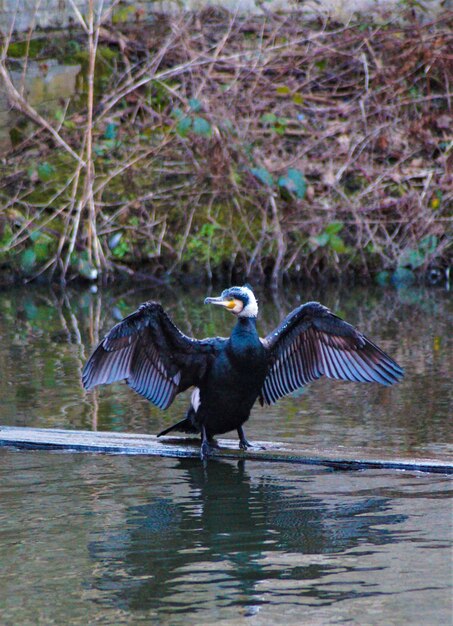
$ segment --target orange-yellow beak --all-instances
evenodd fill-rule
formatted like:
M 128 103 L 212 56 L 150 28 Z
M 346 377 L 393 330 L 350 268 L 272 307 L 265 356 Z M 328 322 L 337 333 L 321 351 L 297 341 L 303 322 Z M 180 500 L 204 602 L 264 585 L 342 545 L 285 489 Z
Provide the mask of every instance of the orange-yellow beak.
M 205 299 L 204 303 L 207 304 L 212 304 L 222 306 L 227 309 L 231 310 L 235 309 L 238 303 L 238 301 L 234 299 L 232 300 L 226 299 L 221 296 L 219 297 L 209 297 Z

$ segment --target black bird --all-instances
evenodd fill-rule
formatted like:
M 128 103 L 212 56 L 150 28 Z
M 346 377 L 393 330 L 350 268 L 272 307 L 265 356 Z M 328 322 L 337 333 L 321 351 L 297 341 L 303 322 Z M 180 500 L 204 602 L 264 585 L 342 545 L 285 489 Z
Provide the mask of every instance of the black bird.
M 201 457 L 206 458 L 215 442 L 213 437 L 235 429 L 238 433 L 240 449 L 250 447 L 242 429 L 256 400 L 268 405 L 323 375 L 337 379 L 391 385 L 403 377 L 403 371 L 394 360 L 351 325 L 332 313 L 328 308 L 316 302 L 309 302 L 298 307 L 284 319 L 278 327 L 264 339 L 259 338 L 256 327 L 258 306 L 250 286 L 236 286 L 223 291 L 219 298 L 205 298 L 205 303 L 224 307 L 238 318 L 230 338 L 215 337 L 198 340 L 186 336 L 175 325 L 159 303 L 147 302 L 118 324 L 105 336 L 84 367 L 82 378 L 86 390 L 100 384 L 106 384 L 125 379 L 130 387 L 162 409 L 168 408 L 178 393 L 194 386 L 190 406 L 184 419 L 158 434 L 163 436 L 172 430 L 202 434 Z

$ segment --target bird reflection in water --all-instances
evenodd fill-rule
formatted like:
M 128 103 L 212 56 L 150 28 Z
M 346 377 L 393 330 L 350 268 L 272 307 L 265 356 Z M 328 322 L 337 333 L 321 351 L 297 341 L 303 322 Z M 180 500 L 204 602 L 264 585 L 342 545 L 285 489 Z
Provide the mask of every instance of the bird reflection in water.
M 157 496 L 146 504 L 130 507 L 124 527 L 103 536 L 89 545 L 90 556 L 102 564 L 92 585 L 101 593 L 101 601 L 128 610 L 153 610 L 173 613 L 208 610 L 216 605 L 250 607 L 277 600 L 289 584 L 293 597 L 303 593 L 306 601 L 329 603 L 350 597 L 351 589 L 332 589 L 322 584 L 322 578 L 338 570 L 338 565 L 327 556 L 344 552 L 364 542 L 368 546 L 393 543 L 397 534 L 390 526 L 403 522 L 406 517 L 390 513 L 388 499 L 380 497 L 350 497 L 325 500 L 303 492 L 313 475 L 307 472 L 294 481 L 260 468 L 253 474 L 244 468 L 244 462 L 235 463 L 213 460 L 206 468 L 192 459 L 180 459 L 172 470 L 173 481 L 170 495 Z M 362 594 L 355 586 L 354 596 Z M 317 469 L 317 474 L 331 471 Z

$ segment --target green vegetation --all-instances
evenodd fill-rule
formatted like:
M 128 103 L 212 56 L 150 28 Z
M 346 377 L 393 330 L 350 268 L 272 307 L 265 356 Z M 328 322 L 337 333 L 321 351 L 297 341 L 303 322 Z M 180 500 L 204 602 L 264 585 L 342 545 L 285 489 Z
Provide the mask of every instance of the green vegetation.
M 97 48 L 80 32 L 55 42 L 43 37 L 3 43 L 9 48 L 3 68 L 6 73 L 26 55 L 41 65 L 50 57 L 82 67 L 73 101 L 56 103 L 48 122 L 57 131 L 58 139 L 19 102 L 15 107 L 34 121 L 26 123 L 23 114 L 11 131 L 13 147 L 4 160 L 0 194 L 0 262 L 4 275 L 57 278 L 81 277 L 89 279 L 120 273 L 130 275 L 136 270 L 164 279 L 173 274 L 248 276 L 258 279 L 348 274 L 375 279 L 380 283 L 407 284 L 435 269 L 442 274 L 449 263 L 452 194 L 447 165 L 453 151 L 447 89 L 451 76 L 448 61 L 448 24 L 441 21 L 426 26 L 410 21 L 407 26 L 329 25 L 322 31 L 291 16 L 235 18 L 206 11 L 200 18 L 190 15 L 176 35 L 167 17 L 150 26 L 132 22 L 118 9 L 111 25 L 102 24 Z

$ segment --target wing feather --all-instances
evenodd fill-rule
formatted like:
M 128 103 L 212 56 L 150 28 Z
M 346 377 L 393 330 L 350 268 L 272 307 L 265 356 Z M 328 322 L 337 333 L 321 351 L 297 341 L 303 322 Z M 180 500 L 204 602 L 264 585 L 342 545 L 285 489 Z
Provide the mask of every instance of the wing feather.
M 113 327 L 100 343 L 86 364 L 82 374 L 83 385 L 88 390 L 98 385 L 125 380 L 130 387 L 160 408 L 165 409 L 171 404 L 176 394 L 192 385 L 197 386 L 206 372 L 211 360 L 224 340 L 219 338 L 196 340 L 185 336 L 173 323 L 160 305 L 154 302 L 147 302 L 140 306 L 138 310 Z
M 362 382 L 376 382 L 387 386 L 397 382 L 403 377 L 403 370 L 394 360 L 364 335 L 319 303 L 310 302 L 295 309 L 280 325 L 276 330 L 263 340 L 263 345 L 267 348 L 270 359 L 270 368 L 264 383 L 261 396 L 266 404 L 272 404 L 281 397 L 290 393 L 323 375 L 330 378 Z

